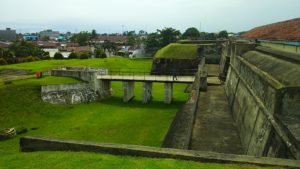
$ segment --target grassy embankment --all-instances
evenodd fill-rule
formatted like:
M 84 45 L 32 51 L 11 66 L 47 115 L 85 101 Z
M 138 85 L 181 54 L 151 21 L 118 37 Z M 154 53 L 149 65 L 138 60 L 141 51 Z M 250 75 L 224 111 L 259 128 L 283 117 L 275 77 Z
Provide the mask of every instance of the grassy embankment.
M 165 58 L 182 59 L 195 59 L 197 56 L 197 50 L 198 46 L 194 44 L 180 44 L 172 43 L 174 44 L 169 44 L 169 45 L 161 49 L 156 53 L 155 57 L 158 58 Z
M 41 136 L 101 142 L 107 142 L 144 145 L 153 146 L 160 146 L 170 124 L 178 108 L 184 103 L 186 96 L 183 92 L 185 85 L 175 85 L 174 90 L 174 103 L 170 105 L 163 104 L 163 84 L 154 84 L 153 102 L 149 104 L 141 104 L 141 84 L 137 83 L 135 90 L 136 96 L 130 103 L 122 103 L 122 84 L 116 81 L 111 85 L 114 90 L 114 96 L 108 100 L 86 104 L 72 105 L 53 105 L 42 102 L 40 98 L 40 85 L 47 84 L 76 83 L 75 79 L 60 77 L 46 77 L 41 79 L 31 79 L 15 81 L 7 85 L 0 83 L 0 128 L 17 127 L 26 127 L 28 132 L 12 139 L 0 142 L 0 168 L 107 168 L 218 168 L 255 168 L 255 166 L 242 165 L 228 165 L 200 163 L 163 159 L 157 159 L 117 156 L 90 153 L 58 152 L 46 152 L 24 153 L 18 152 L 19 147 L 18 142 L 20 136 Z M 118 63 L 123 68 L 150 69 L 151 64 L 151 60 L 138 60 L 134 61 L 126 59 L 113 58 L 108 59 L 53 61 L 44 61 L 5 66 L 0 67 L 0 69 L 22 69 L 34 71 L 44 71 L 55 67 L 64 65 L 73 66 L 89 66 L 113 68 L 119 68 Z

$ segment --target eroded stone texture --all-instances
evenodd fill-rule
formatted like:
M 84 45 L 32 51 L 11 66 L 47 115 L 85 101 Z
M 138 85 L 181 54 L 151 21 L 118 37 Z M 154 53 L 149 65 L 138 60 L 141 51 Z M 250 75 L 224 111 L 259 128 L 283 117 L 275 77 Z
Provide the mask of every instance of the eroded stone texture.
M 93 91 L 92 89 L 88 88 L 83 88 L 79 89 L 75 89 L 65 90 L 58 91 L 44 92 L 41 94 L 42 98 L 43 101 L 46 102 L 54 104 L 76 104 L 81 103 L 90 102 L 98 100 L 98 94 Z

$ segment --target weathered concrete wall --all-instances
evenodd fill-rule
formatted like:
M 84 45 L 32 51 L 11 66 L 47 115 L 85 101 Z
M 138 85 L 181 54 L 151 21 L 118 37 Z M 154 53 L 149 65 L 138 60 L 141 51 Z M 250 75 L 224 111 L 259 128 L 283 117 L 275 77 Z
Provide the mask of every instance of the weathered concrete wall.
M 132 98 L 133 100 L 134 94 L 134 82 L 132 81 L 123 81 L 123 102 L 129 102 Z
M 124 155 L 145 157 L 158 158 L 171 158 L 175 159 L 197 161 L 202 162 L 225 163 L 250 164 L 268 166 L 291 167 L 300 168 L 300 162 L 297 160 L 277 159 L 271 158 L 261 158 L 248 156 L 228 154 L 210 152 L 192 151 L 185 150 L 171 149 L 144 146 L 132 145 L 127 145 L 107 143 L 98 143 L 78 141 L 71 140 L 53 139 L 46 138 L 28 137 L 21 137 L 20 140 L 20 151 L 23 152 L 48 151 L 82 151 L 100 153 L 105 153 L 117 155 Z
M 296 64 L 270 55 L 266 55 L 255 50 L 254 46 L 250 44 L 236 44 L 234 53 L 232 56 L 226 83 L 226 91 L 233 113 L 233 117 L 236 123 L 240 133 L 241 141 L 245 149 L 245 153 L 249 155 L 279 157 L 299 159 L 299 140 L 296 139 L 298 134 L 300 135 L 298 128 L 291 135 L 288 131 L 288 127 L 283 127 L 282 117 L 277 116 L 284 113 L 287 109 L 293 114 L 299 113 L 300 107 L 299 103 L 297 104 L 300 93 L 293 93 L 294 97 L 286 96 L 291 99 L 285 99 L 286 91 L 290 91 L 289 86 L 296 89 L 300 88 L 299 82 L 294 77 L 300 77 L 300 67 Z M 286 71 L 290 68 L 294 71 L 292 72 Z M 300 119 L 296 119 L 299 125 Z
M 264 42 L 260 42 L 260 45 L 263 46 L 272 48 L 280 50 L 287 52 L 295 53 L 300 54 L 300 46 L 292 45 L 291 45 L 280 43 Z
M 143 94 L 142 99 L 143 97 L 142 103 L 147 103 L 151 101 L 152 97 L 152 82 L 143 82 L 143 86 L 142 87 L 143 90 Z
M 199 62 L 200 64 L 200 59 L 164 59 L 154 58 L 153 60 L 151 72 L 151 75 L 194 75 L 194 73 L 196 73 Z
M 103 68 L 99 68 L 79 67 L 63 67 L 65 68 L 51 70 L 51 75 L 54 76 L 72 77 L 75 78 L 85 81 L 89 83 L 89 88 L 90 88 L 97 94 L 99 99 L 105 99 L 111 96 L 112 91 L 111 90 L 111 82 L 107 80 L 99 80 L 97 79 L 97 75 L 104 75 L 108 74 L 108 69 Z
M 205 44 L 207 45 L 201 44 L 203 45 L 199 45 L 198 52 L 200 57 L 202 58 L 202 57 L 206 58 L 206 63 L 209 64 L 216 64 L 220 63 L 222 49 L 222 45 L 220 44 Z
M 192 131 L 194 123 L 195 114 L 197 109 L 198 101 L 200 90 L 200 77 L 202 69 L 205 63 L 205 62 L 204 58 L 201 66 L 201 63 L 197 72 L 195 75 L 195 80 L 191 87 L 189 97 L 187 101 L 179 111 L 177 112 L 175 117 L 165 137 L 162 147 L 170 148 L 185 149 L 189 149 L 191 139 L 192 135 Z
M 169 104 L 172 102 L 173 94 L 173 83 L 165 83 L 164 86 L 165 90 L 164 91 L 165 95 L 164 99 L 164 103 Z
M 43 101 L 46 102 L 54 104 L 75 104 L 94 101 L 98 99 L 98 94 L 95 93 L 88 84 L 66 84 L 62 85 L 50 85 L 42 86 L 41 89 L 41 96 Z

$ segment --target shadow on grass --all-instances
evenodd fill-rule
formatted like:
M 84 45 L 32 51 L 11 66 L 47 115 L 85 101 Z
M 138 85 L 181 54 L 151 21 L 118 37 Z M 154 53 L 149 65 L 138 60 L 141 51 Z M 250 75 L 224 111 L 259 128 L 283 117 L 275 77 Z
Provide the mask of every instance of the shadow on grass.
M 101 101 L 101 103 L 108 105 L 111 105 L 126 108 L 134 107 L 135 108 L 155 109 L 163 109 L 178 108 L 186 102 L 184 101 L 174 101 L 170 104 L 165 104 L 164 101 L 153 100 L 146 104 L 143 104 L 141 100 L 135 100 L 134 98 L 127 103 L 125 103 L 122 101 L 122 97 L 120 97 L 112 96 L 112 97 L 106 100 Z

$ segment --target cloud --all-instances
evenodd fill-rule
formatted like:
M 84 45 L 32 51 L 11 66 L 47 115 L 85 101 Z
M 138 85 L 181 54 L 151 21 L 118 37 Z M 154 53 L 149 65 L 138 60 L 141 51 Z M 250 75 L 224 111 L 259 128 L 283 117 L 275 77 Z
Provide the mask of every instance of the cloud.
M 16 0 L 1 0 L 0 13 L 0 28 L 5 27 L 13 27 L 17 29 L 29 30 L 32 26 L 32 30 L 48 28 L 55 28 L 61 30 L 69 30 L 74 31 L 84 29 L 89 30 L 94 28 L 101 32 L 108 32 L 121 31 L 121 26 L 125 25 L 128 30 L 133 29 L 147 29 L 147 31 L 152 31 L 166 27 L 173 27 L 182 31 L 191 26 L 200 28 L 204 31 L 208 31 L 213 32 L 225 29 L 236 32 L 250 29 L 250 28 L 264 24 L 299 17 L 300 13 L 298 9 L 300 5 L 300 1 L 296 0 L 275 1 L 273 0 L 209 0 L 122 0 L 28 0 L 24 1 Z

